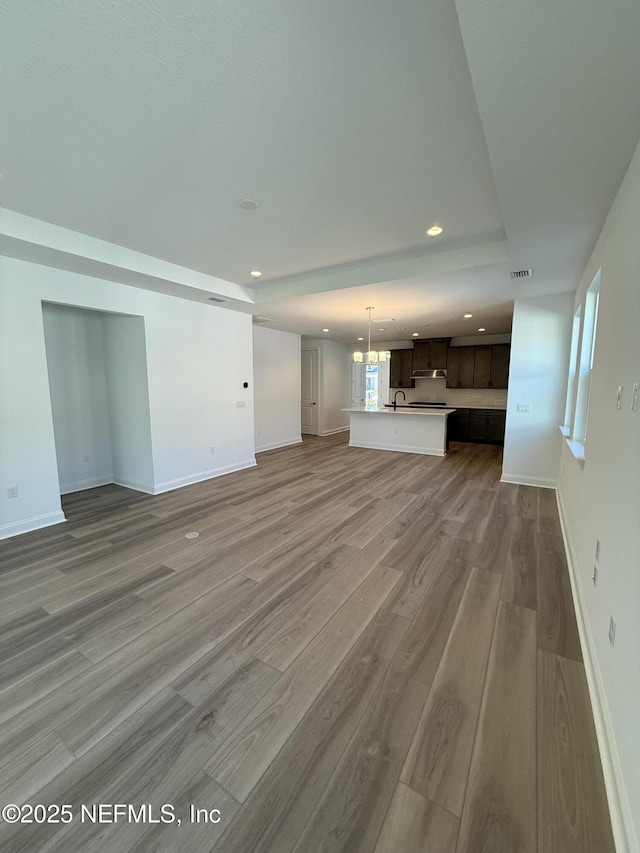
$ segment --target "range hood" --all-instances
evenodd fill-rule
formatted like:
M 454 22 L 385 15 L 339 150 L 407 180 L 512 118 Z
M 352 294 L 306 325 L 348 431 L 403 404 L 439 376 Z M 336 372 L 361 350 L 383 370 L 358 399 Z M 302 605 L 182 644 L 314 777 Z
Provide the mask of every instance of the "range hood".
M 412 374 L 412 378 L 417 379 L 437 379 L 446 378 L 448 372 L 444 369 L 419 369 L 417 370 L 413 370 Z

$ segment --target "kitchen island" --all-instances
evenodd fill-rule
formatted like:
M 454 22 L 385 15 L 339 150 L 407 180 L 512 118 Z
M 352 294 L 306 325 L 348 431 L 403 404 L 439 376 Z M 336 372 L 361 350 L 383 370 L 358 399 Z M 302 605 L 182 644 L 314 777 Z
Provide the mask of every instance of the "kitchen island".
M 444 456 L 447 451 L 447 416 L 456 410 L 452 408 L 370 408 L 361 406 L 343 409 L 350 413 L 350 437 L 349 446 L 427 455 Z

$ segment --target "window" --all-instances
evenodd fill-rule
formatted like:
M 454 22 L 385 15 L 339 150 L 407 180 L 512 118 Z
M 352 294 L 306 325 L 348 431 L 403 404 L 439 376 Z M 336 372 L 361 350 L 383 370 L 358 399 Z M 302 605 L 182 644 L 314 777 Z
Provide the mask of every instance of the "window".
M 581 323 L 582 307 L 580 306 L 577 310 L 574 316 L 572 332 L 571 345 L 565 414 L 563 432 L 566 436 L 570 436 L 575 397 L 577 366 L 577 358 Z
M 568 433 L 571 448 L 575 456 L 584 457 L 584 446 L 587 435 L 589 398 L 593 365 L 599 302 L 601 271 L 598 271 L 586 294 L 584 303 L 575 314 L 571 348 L 571 357 L 568 381 L 566 410 L 565 435 Z

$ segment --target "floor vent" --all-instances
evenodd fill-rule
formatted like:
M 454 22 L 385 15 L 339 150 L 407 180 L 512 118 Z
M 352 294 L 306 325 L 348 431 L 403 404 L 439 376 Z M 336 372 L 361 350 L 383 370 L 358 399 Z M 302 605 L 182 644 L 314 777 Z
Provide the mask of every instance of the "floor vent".
M 511 278 L 514 279 L 528 278 L 532 276 L 532 269 L 524 269 L 522 270 L 511 271 Z

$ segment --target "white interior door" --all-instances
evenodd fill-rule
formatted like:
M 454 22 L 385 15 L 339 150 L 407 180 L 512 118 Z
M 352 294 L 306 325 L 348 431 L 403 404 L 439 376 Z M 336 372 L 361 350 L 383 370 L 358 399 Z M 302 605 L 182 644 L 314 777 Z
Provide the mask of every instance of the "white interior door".
M 354 407 L 365 406 L 365 364 L 361 362 L 361 363 L 352 362 L 352 396 L 351 405 Z
M 318 434 L 318 414 L 317 399 L 318 377 L 317 371 L 318 355 L 318 350 L 303 350 L 301 354 L 301 430 L 302 434 Z

